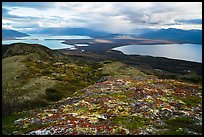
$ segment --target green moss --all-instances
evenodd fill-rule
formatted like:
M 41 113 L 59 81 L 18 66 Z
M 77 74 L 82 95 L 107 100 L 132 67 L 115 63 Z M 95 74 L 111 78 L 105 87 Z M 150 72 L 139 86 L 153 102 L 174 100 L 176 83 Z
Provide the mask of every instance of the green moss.
M 2 134 L 9 135 L 11 134 L 15 131 L 21 130 L 19 128 L 14 125 L 14 121 L 21 118 L 28 116 L 28 113 L 24 112 L 20 112 L 16 113 L 13 113 L 2 117 Z
M 54 76 L 55 80 L 62 81 L 64 81 L 64 77 L 62 76 L 55 76 L 55 78 Z
M 202 98 L 198 96 L 188 96 L 184 98 L 185 97 L 180 97 L 174 96 L 172 97 L 176 100 L 180 100 L 184 102 L 187 106 L 195 106 L 202 103 Z
M 148 119 L 146 118 L 144 118 L 136 116 L 118 116 L 114 118 L 113 119 L 113 123 L 116 124 L 124 126 L 130 130 L 132 130 L 136 129 L 140 127 L 142 127 L 146 124 L 148 123 Z
M 165 120 L 165 124 L 167 124 L 163 126 L 159 126 L 160 129 L 163 129 L 155 134 L 170 135 L 183 135 L 194 134 L 191 132 L 202 133 L 202 125 L 199 125 L 198 123 L 199 121 L 183 116 L 179 116 L 181 117 L 172 118 L 172 119 Z M 168 130 L 163 130 L 166 129 Z
M 53 64 L 57 61 L 43 60 L 41 58 L 37 58 L 32 54 L 24 56 L 16 56 L 9 58 L 3 60 L 4 65 L 3 78 L 3 87 L 4 101 L 3 103 L 5 107 L 4 108 L 5 113 L 10 113 L 16 111 L 28 110 L 32 108 L 44 107 L 53 102 L 69 96 L 73 96 L 73 93 L 86 87 L 94 83 L 104 76 L 104 74 L 97 70 L 103 66 L 99 63 L 92 63 L 88 65 L 82 62 L 80 63 L 73 62 L 69 63 L 58 61 L 62 64 Z M 52 88 L 58 91 L 51 93 L 45 91 L 46 88 Z M 15 76 L 9 71 L 12 67 L 12 71 L 13 73 L 15 69 Z M 13 64 L 18 66 L 17 70 L 13 65 Z M 18 100 L 18 98 L 22 98 L 26 100 Z M 20 68 L 19 66 L 24 66 L 24 69 Z M 22 73 L 16 72 L 19 69 Z M 18 80 L 13 79 L 17 76 Z M 14 61 L 18 59 L 18 62 Z M 46 77 L 40 77 L 44 75 Z M 9 108 L 8 110 L 8 106 L 12 106 Z M 34 99 L 37 97 L 39 99 Z M 26 71 L 23 70 L 26 69 Z
M 44 69 L 42 72 L 42 75 L 48 75 L 52 73 L 52 71 L 48 69 Z
M 15 121 L 21 118 L 24 119 L 22 118 L 27 118 L 32 115 L 31 114 L 29 111 L 25 111 L 21 112 L 16 112 L 2 117 L 2 134 L 5 135 L 21 135 L 31 131 L 36 130 L 42 127 L 45 127 L 53 125 L 53 123 L 42 124 L 41 122 L 37 123 L 24 123 L 24 125 L 20 126 L 19 125 L 15 125 L 14 122 Z M 40 111 L 39 109 L 38 111 Z
M 161 131 L 158 133 L 155 134 L 158 135 L 188 135 L 188 132 L 184 131 L 186 130 L 180 129 L 175 130 L 171 129 L 169 129 L 165 131 Z
M 186 103 L 186 105 L 191 106 L 196 106 L 197 104 L 201 104 L 202 102 L 202 98 L 197 96 L 189 96 L 185 98 L 181 98 L 184 103 Z
M 119 99 L 120 101 L 124 101 L 128 100 L 128 97 L 126 97 L 132 93 L 132 91 L 125 91 L 127 92 L 123 92 L 113 93 L 110 95 L 116 99 Z
M 203 77 L 199 76 L 193 72 L 189 73 L 191 74 L 183 74 L 185 75 L 180 74 L 177 76 L 177 80 L 178 79 L 184 82 L 198 83 L 202 84 L 200 83 L 202 83 L 202 78 Z
M 18 105 L 19 109 L 24 110 L 28 110 L 32 109 L 45 107 L 49 105 L 50 103 L 48 101 L 41 98 L 38 98 L 34 99 L 25 101 L 20 104 L 19 103 L 19 107 Z

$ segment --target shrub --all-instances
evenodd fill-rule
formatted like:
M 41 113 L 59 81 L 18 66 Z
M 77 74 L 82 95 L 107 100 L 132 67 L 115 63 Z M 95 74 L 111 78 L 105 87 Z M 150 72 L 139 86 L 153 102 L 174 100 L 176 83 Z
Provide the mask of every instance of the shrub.
M 57 101 L 61 99 L 64 95 L 65 94 L 61 91 L 53 88 L 48 88 L 44 91 L 46 91 L 46 99 L 50 101 Z

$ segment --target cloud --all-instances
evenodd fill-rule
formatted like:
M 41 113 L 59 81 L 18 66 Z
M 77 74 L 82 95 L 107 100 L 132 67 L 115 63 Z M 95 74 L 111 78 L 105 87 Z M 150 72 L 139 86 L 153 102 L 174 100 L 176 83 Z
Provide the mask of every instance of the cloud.
M 202 19 L 191 19 L 189 20 L 176 20 L 176 22 L 180 23 L 193 24 L 202 24 Z
M 26 7 L 39 9 L 52 8 L 54 5 L 52 3 L 48 2 L 2 2 L 2 7 L 7 7 L 8 9 L 8 7 L 12 8 L 19 7 Z
M 171 28 L 173 27 L 185 29 L 202 29 L 202 23 L 199 22 L 202 21 L 202 2 L 87 2 L 23 2 L 2 2 L 2 22 L 4 22 L 1 27 L 9 26 L 13 28 L 20 29 L 27 28 L 36 28 L 40 27 L 44 28 L 49 27 L 82 27 L 111 32 L 118 33 L 127 33 L 132 32 L 132 30 L 144 28 L 160 29 L 161 28 Z M 6 19 L 8 23 L 10 24 L 6 24 Z
M 2 16 L 8 16 L 9 14 L 8 15 L 9 10 L 5 8 L 2 8 Z

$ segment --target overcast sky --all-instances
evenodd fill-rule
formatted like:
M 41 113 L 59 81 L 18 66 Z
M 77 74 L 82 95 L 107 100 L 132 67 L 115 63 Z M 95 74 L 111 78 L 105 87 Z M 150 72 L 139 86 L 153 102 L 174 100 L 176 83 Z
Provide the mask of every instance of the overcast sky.
M 63 28 L 64 27 L 78 27 L 89 28 L 98 30 L 102 30 L 115 33 L 129 33 L 139 28 L 150 28 L 154 29 L 167 28 L 192 29 L 202 29 L 202 2 L 2 2 L 2 28 L 8 28 L 25 32 L 28 30 L 34 30 L 38 28 L 57 27 Z

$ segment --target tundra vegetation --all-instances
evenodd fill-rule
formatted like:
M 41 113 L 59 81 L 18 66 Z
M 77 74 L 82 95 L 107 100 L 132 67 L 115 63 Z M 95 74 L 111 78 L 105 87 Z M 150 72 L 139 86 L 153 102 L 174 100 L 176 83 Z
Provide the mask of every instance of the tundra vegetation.
M 194 74 L 178 73 L 178 75 L 171 70 L 171 72 L 164 68 L 163 70 L 173 77 L 169 77 L 163 72 L 158 71 L 152 68 L 137 66 L 133 64 L 126 62 L 122 59 L 110 58 L 104 54 L 96 55 L 90 53 L 86 55 L 68 55 L 58 51 L 53 51 L 40 45 L 20 43 L 2 47 L 2 111 L 2 133 L 8 135 L 20 135 L 24 134 L 29 135 L 59 135 L 113 135 L 117 134 L 144 135 L 202 135 L 202 91 L 201 78 L 194 70 Z M 176 72 L 181 71 L 179 68 Z M 109 51 L 108 54 L 113 54 Z

